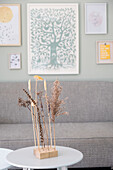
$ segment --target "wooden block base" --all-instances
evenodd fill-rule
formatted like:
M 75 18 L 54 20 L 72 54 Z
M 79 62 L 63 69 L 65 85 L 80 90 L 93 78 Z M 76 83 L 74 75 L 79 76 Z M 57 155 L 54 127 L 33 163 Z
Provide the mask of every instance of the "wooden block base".
M 47 147 L 43 148 L 38 148 L 40 149 L 36 148 L 34 150 L 34 154 L 37 158 L 42 159 L 54 157 L 57 157 L 58 155 L 58 151 L 54 148 L 50 148 Z

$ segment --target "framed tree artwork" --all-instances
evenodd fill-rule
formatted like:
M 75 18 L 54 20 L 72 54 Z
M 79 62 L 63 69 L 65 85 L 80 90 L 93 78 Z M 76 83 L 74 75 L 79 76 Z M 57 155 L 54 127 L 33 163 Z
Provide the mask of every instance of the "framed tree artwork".
M 63 3 L 57 4 L 59 3 L 49 4 L 51 3 L 45 4 L 36 3 L 32 4 L 28 4 L 27 8 L 28 22 L 27 20 L 28 26 L 27 24 L 28 30 L 28 73 L 31 74 L 78 74 L 79 72 L 79 31 L 78 26 L 79 28 L 78 9 L 78 4 L 72 3 Z
M 21 36 L 20 19 L 20 4 L 0 4 L 0 46 L 20 46 L 21 44 Z
M 98 41 L 96 42 L 97 50 L 97 58 L 96 61 L 97 59 L 97 64 L 113 64 L 113 41 L 107 41 L 109 40 L 105 41 Z

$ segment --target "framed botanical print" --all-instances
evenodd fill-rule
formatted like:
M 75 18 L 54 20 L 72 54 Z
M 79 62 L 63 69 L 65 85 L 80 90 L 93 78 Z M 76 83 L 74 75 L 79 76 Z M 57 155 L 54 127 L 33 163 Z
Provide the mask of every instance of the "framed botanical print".
M 10 70 L 15 69 L 13 70 L 17 69 L 21 69 L 21 57 L 20 53 L 16 54 L 9 54 L 9 69 L 12 69 Z
M 105 3 L 86 3 L 85 6 L 85 33 L 88 34 L 107 34 L 107 4 Z
M 96 42 L 97 50 L 97 59 L 96 57 L 97 64 L 113 64 L 113 41 L 107 41 L 109 40 L 105 41 L 98 41 Z
M 28 73 L 31 74 L 79 74 L 79 25 L 78 8 L 78 4 L 72 3 L 58 3 L 50 4 L 52 3 L 45 4 L 36 3 L 32 4 L 28 4 L 27 9 L 27 15 L 28 21 L 27 19 L 28 26 L 27 24 L 28 32 Z
M 0 46 L 20 46 L 21 44 L 21 34 L 20 17 L 20 4 L 0 4 Z

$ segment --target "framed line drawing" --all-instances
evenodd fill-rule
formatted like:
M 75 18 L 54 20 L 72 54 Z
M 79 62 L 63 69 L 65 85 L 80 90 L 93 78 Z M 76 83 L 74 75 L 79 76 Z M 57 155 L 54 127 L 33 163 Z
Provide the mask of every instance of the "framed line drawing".
M 79 74 L 79 25 L 78 8 L 78 4 L 74 3 L 42 3 L 36 3 L 32 4 L 28 4 L 27 7 L 27 17 L 28 39 L 28 74 Z
M 85 34 L 107 34 L 107 4 L 105 3 L 86 3 L 85 6 Z
M 97 57 L 96 58 L 97 64 L 113 64 L 113 41 L 97 41 L 96 43 L 97 53 Z
M 20 4 L 0 4 L 0 46 L 20 46 L 21 44 L 21 31 L 20 14 Z
M 19 54 L 9 54 L 9 69 L 21 69 L 21 55 Z

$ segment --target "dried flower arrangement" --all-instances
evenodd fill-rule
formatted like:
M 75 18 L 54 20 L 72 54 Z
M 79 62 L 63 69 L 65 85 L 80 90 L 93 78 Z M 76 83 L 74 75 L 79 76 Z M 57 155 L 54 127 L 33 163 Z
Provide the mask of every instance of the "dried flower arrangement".
M 35 89 L 35 99 L 33 99 L 31 92 L 31 80 L 29 80 L 28 85 L 28 93 L 24 88 L 23 90 L 27 96 L 28 98 L 28 100 L 24 100 L 21 98 L 18 99 L 18 102 L 19 106 L 22 106 L 28 109 L 31 113 L 33 127 L 34 139 L 35 148 L 34 150 L 34 154 L 37 158 L 42 159 L 47 158 L 54 157 L 58 156 L 58 151 L 56 150 L 55 131 L 55 118 L 59 116 L 59 115 L 63 115 L 68 114 L 67 112 L 63 112 L 64 107 L 61 106 L 65 104 L 64 100 L 60 100 L 60 98 L 59 98 L 62 91 L 62 86 L 61 88 L 60 83 L 57 79 L 53 84 L 53 88 L 52 86 L 51 93 L 52 93 L 51 97 L 48 97 L 47 93 L 47 89 L 46 80 L 44 80 L 39 76 L 34 76 L 36 82 Z M 39 80 L 44 81 L 44 92 L 43 91 L 37 91 L 37 83 Z M 54 140 L 54 146 L 52 143 L 52 135 Z M 46 111 L 44 108 L 44 104 L 46 104 Z M 44 93 L 44 97 L 43 94 L 43 92 Z M 49 140 L 50 137 L 50 142 Z M 53 131 L 53 135 L 52 133 Z

